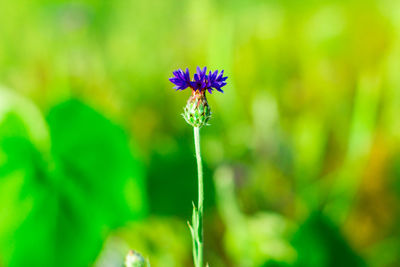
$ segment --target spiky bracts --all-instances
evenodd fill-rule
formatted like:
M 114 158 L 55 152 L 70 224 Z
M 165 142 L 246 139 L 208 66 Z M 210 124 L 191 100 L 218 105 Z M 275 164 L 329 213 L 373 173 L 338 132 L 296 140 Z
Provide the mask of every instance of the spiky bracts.
M 194 90 L 190 98 L 188 99 L 187 104 L 184 109 L 184 113 L 182 114 L 188 124 L 192 125 L 193 127 L 197 127 L 201 128 L 202 126 L 206 125 L 209 120 L 211 116 L 211 110 L 208 104 L 207 99 L 204 92 Z

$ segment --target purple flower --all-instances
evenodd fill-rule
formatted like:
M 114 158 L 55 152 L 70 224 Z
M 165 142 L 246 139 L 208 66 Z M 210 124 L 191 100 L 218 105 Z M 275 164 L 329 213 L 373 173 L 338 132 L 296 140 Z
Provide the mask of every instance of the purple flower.
M 217 70 L 213 72 L 209 71 L 208 76 L 206 73 L 208 68 L 204 67 L 202 70 L 200 67 L 197 67 L 197 71 L 194 75 L 193 81 L 191 80 L 188 69 L 184 72 L 180 69 L 173 72 L 174 76 L 175 77 L 168 79 L 176 85 L 173 89 L 179 90 L 183 90 L 189 87 L 194 91 L 205 92 L 206 89 L 210 94 L 214 89 L 223 93 L 222 87 L 228 84 L 225 82 L 228 77 L 223 77 L 224 70 L 222 70 L 219 75 Z
M 170 81 L 176 85 L 174 88 L 174 89 L 179 90 L 183 90 L 190 86 L 191 82 L 190 80 L 190 76 L 188 68 L 187 68 L 185 73 L 182 69 L 179 69 L 173 72 L 174 77 L 169 79 Z
M 223 77 L 224 70 L 223 69 L 219 75 L 218 74 L 218 70 L 216 70 L 213 74 L 210 70 L 208 77 L 208 84 L 207 89 L 211 95 L 213 88 L 223 93 L 223 90 L 220 88 L 226 85 L 227 83 L 225 82 L 228 77 Z
M 207 86 L 207 77 L 206 72 L 207 68 L 205 66 L 203 70 L 200 69 L 200 67 L 197 67 L 197 73 L 194 74 L 194 80 L 195 81 L 191 82 L 191 87 L 195 90 L 200 90 L 200 91 Z

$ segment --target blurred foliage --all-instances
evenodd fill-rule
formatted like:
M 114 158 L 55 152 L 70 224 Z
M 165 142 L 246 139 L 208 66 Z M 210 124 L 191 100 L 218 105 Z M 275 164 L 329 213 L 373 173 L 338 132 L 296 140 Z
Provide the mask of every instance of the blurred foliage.
M 205 256 L 211 266 L 400 266 L 400 182 L 400 75 L 400 2 L 396 0 L 303 1 L 219 0 L 155 1 L 137 0 L 91 1 L 16 0 L 0 2 L 0 84 L 10 89 L 0 88 L 0 266 L 121 266 L 128 249 L 138 250 L 155 266 L 191 266 L 190 234 L 186 226 L 196 195 L 195 163 L 192 130 L 180 116 L 190 92 L 175 93 L 168 79 L 174 69 L 207 65 L 212 69 L 224 69 L 229 78 L 224 95 L 216 93 L 208 97 L 213 114 L 210 127 L 202 128 L 202 146 L 206 181 Z
M 350 248 L 345 240 L 341 236 L 338 230 L 332 223 L 319 213 L 314 213 L 300 226 L 293 238 L 293 244 L 298 254 L 296 266 L 363 266 L 365 265 L 360 257 Z M 309 253 L 316 250 L 319 253 Z
M 73 99 L 57 106 L 50 111 L 47 121 L 51 138 L 51 151 L 39 151 L 28 135 L 29 129 L 17 113 L 11 111 L 5 113 L 1 125 L 1 145 L 4 162 L 1 166 L 2 182 L 8 190 L 4 192 L 7 197 L 2 209 L 8 220 L 2 226 L 4 234 L 2 247 L 4 252 L 3 256 L 11 266 L 66 266 L 87 265 L 94 262 L 102 245 L 106 231 L 121 225 L 126 221 L 142 217 L 146 212 L 143 172 L 139 163 L 132 158 L 126 137 L 122 130 L 108 121 L 101 115 L 87 106 Z M 7 213 L 15 210 L 12 217 Z M 8 97 L 5 92 L 2 97 Z M 129 195 L 130 201 L 125 201 Z
M 191 216 L 191 211 L 186 207 L 192 205 L 191 203 L 195 200 L 193 196 L 197 196 L 197 180 L 192 177 L 193 170 L 196 170 L 196 161 L 193 160 L 193 146 L 192 142 L 186 142 L 194 140 L 185 140 L 183 144 L 171 144 L 169 139 L 159 146 L 151 156 L 148 169 L 149 169 L 147 187 L 148 185 L 148 194 L 152 196 L 149 200 L 150 208 L 153 214 L 161 215 L 178 216 L 185 220 Z M 214 189 L 212 183 L 212 175 L 206 164 L 204 167 L 204 189 L 207 195 L 204 205 L 206 209 L 211 206 L 215 205 Z

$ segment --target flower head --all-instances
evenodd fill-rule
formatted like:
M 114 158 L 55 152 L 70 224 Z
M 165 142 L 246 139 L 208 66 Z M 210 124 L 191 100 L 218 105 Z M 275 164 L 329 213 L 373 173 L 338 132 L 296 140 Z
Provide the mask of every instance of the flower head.
M 206 67 L 203 68 L 197 67 L 197 71 L 194 76 L 192 81 L 190 77 L 189 70 L 184 71 L 180 69 L 173 72 L 174 77 L 168 79 L 175 85 L 174 89 L 179 90 L 183 90 L 187 88 L 192 88 L 192 94 L 189 99 L 182 115 L 188 123 L 194 127 L 201 127 L 206 125 L 211 116 L 211 110 L 208 104 L 207 99 L 205 94 L 206 90 L 211 94 L 214 89 L 223 93 L 221 88 L 227 84 L 225 81 L 229 77 L 223 77 L 223 69 L 219 74 L 217 70 L 213 72 L 209 71 L 208 76 Z
M 211 94 L 214 89 L 218 91 L 223 92 L 224 91 L 220 88 L 228 84 L 225 82 L 228 77 L 223 77 L 224 70 L 222 70 L 218 76 L 218 70 L 211 72 L 210 70 L 207 76 L 207 69 L 205 66 L 202 70 L 200 67 L 197 67 L 197 71 L 194 75 L 193 80 L 191 80 L 188 68 L 185 73 L 181 68 L 173 72 L 174 77 L 169 79 L 172 83 L 176 85 L 173 89 L 179 90 L 183 90 L 189 87 L 194 91 L 199 91 L 204 93 L 206 89 Z

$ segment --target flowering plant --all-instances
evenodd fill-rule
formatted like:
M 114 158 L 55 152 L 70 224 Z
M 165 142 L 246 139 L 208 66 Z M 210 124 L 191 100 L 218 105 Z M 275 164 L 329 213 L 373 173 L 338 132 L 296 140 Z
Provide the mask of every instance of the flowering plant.
M 194 138 L 196 154 L 198 175 L 198 208 L 193 204 L 193 209 L 192 222 L 189 226 L 192 235 L 193 247 L 193 253 L 194 263 L 196 267 L 203 267 L 203 202 L 204 198 L 203 185 L 203 177 L 200 147 L 200 128 L 207 124 L 211 116 L 211 110 L 208 104 L 206 96 L 206 90 L 212 95 L 213 89 L 223 93 L 222 87 L 226 85 L 226 79 L 228 78 L 223 76 L 224 71 L 223 70 L 219 73 L 217 69 L 215 72 L 209 71 L 208 75 L 206 66 L 202 69 L 198 67 L 192 81 L 188 68 L 185 72 L 180 69 L 173 72 L 174 77 L 170 78 L 170 81 L 175 85 L 174 89 L 179 90 L 184 90 L 187 88 L 192 88 L 192 93 L 188 100 L 184 110 L 183 117 L 194 129 Z

